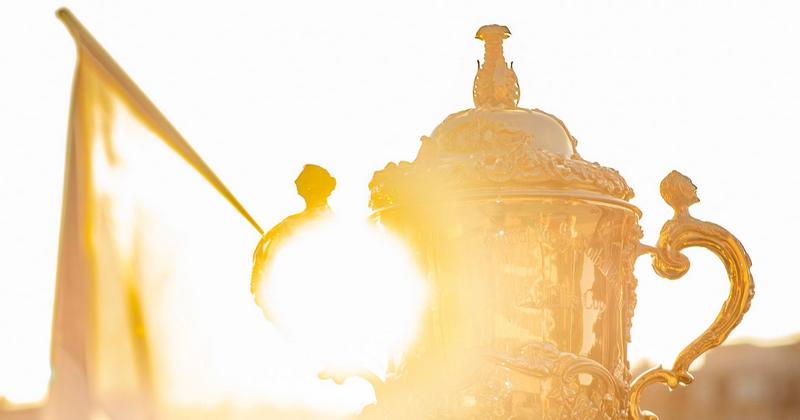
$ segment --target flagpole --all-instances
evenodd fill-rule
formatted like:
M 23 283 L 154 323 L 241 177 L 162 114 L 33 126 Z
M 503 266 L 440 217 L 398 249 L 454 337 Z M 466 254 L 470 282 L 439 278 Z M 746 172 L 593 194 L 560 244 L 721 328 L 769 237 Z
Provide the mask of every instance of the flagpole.
M 130 99 L 134 108 L 143 114 L 144 118 L 149 125 L 161 135 L 165 142 L 193 167 L 257 230 L 259 234 L 263 235 L 264 231 L 225 185 L 191 146 L 108 53 L 72 13 L 68 8 L 59 8 L 56 12 L 56 16 L 63 22 L 78 45 L 80 54 L 81 46 L 119 86 L 125 93 L 124 97 Z

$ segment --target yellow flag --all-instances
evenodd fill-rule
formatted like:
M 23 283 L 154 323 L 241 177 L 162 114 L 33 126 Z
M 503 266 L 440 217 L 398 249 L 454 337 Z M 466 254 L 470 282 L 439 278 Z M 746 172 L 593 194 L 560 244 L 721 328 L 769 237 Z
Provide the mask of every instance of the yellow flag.
M 69 11 L 61 8 L 57 13 L 77 43 L 77 65 L 74 78 L 68 137 L 51 359 L 53 371 L 48 406 L 51 418 L 85 420 L 96 415 L 117 418 L 153 418 L 155 404 L 173 389 L 188 389 L 174 382 L 195 380 L 203 375 L 186 375 L 185 371 L 216 368 L 202 363 L 202 357 L 191 359 L 198 366 L 185 367 L 179 359 L 190 360 L 186 352 L 201 352 L 214 346 L 214 337 L 205 336 L 199 324 L 210 318 L 191 311 L 216 311 L 213 301 L 202 304 L 186 297 L 205 287 L 239 291 L 240 306 L 247 304 L 249 256 L 262 231 L 259 226 L 185 140 Z M 187 334 L 191 339 L 176 340 L 176 331 Z

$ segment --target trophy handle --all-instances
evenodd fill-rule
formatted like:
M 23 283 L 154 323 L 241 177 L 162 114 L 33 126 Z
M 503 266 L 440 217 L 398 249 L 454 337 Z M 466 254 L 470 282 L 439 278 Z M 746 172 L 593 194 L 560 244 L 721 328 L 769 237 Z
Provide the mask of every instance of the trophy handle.
M 658 275 L 671 280 L 680 278 L 688 271 L 690 264 L 688 258 L 679 252 L 685 248 L 696 246 L 706 248 L 718 256 L 725 266 L 731 286 L 730 293 L 715 320 L 707 330 L 684 349 L 677 357 L 671 369 L 664 369 L 661 365 L 643 373 L 632 382 L 629 403 L 629 413 L 632 420 L 646 419 L 655 420 L 657 416 L 640 408 L 641 393 L 649 384 L 662 383 L 674 390 L 679 384 L 688 385 L 694 380 L 688 370 L 691 363 L 703 353 L 723 343 L 733 329 L 738 325 L 749 308 L 754 294 L 754 284 L 750 269 L 751 263 L 747 253 L 737 238 L 721 226 L 696 219 L 689 214 L 688 207 L 697 202 L 696 188 L 689 178 L 673 170 L 660 184 L 661 196 L 675 211 L 674 217 L 665 223 L 661 231 L 656 247 L 642 246 L 642 253 L 650 253 L 653 258 L 652 266 Z

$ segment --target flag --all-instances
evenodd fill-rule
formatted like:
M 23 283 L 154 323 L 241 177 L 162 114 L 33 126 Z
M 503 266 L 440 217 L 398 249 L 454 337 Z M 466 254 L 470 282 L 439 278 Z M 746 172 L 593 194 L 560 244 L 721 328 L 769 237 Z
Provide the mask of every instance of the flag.
M 253 251 L 264 231 L 203 160 L 100 45 L 66 8 L 57 12 L 78 45 L 69 122 L 51 353 L 52 376 L 44 417 L 48 420 L 206 419 L 335 418 L 355 413 L 375 398 L 368 382 L 355 380 L 339 384 L 320 378 L 330 348 L 377 348 L 381 351 L 399 339 L 391 321 L 421 305 L 421 286 L 405 273 L 412 268 L 395 247 L 372 233 L 361 235 L 370 240 L 354 240 L 355 228 L 327 236 L 310 238 L 282 267 L 289 269 L 283 279 L 290 292 L 277 297 L 298 316 L 310 341 L 292 338 L 267 321 L 249 293 Z M 343 295 L 353 301 L 348 313 L 335 297 Z M 328 254 L 331 267 L 307 261 Z M 369 300 L 362 295 L 370 290 L 381 299 Z M 395 288 L 409 288 L 407 301 Z M 347 248 L 340 245 L 343 236 L 351 240 Z M 402 321 L 409 331 L 414 322 Z M 381 307 L 386 319 L 376 316 Z M 371 327 L 359 327 L 368 319 Z
M 51 353 L 52 377 L 48 402 L 50 418 L 84 420 L 100 415 L 113 419 L 154 417 L 156 401 L 169 393 L 170 379 L 194 380 L 204 375 L 172 375 L 188 351 L 201 352 L 209 348 L 187 349 L 174 344 L 176 331 L 195 338 L 184 342 L 213 348 L 214 337 L 205 336 L 198 323 L 214 316 L 193 317 L 193 310 L 215 311 L 214 302 L 206 302 L 207 308 L 182 304 L 194 293 L 193 288 L 214 287 L 223 290 L 240 288 L 245 297 L 249 283 L 249 258 L 253 244 L 257 242 L 262 229 L 196 152 L 71 13 L 61 8 L 57 13 L 77 43 L 77 57 L 69 121 Z M 184 369 L 214 369 L 213 364 Z

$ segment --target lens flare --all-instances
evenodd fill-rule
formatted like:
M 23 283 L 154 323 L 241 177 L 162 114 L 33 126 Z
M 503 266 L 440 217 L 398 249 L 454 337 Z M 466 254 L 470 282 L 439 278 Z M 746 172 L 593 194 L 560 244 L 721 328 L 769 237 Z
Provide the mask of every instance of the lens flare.
M 315 223 L 300 231 L 279 250 L 259 292 L 268 317 L 287 337 L 311 351 L 326 369 L 332 372 L 362 370 L 384 379 L 391 365 L 398 361 L 415 336 L 427 295 L 426 285 L 405 247 L 386 232 L 364 221 L 335 216 L 329 219 Z

